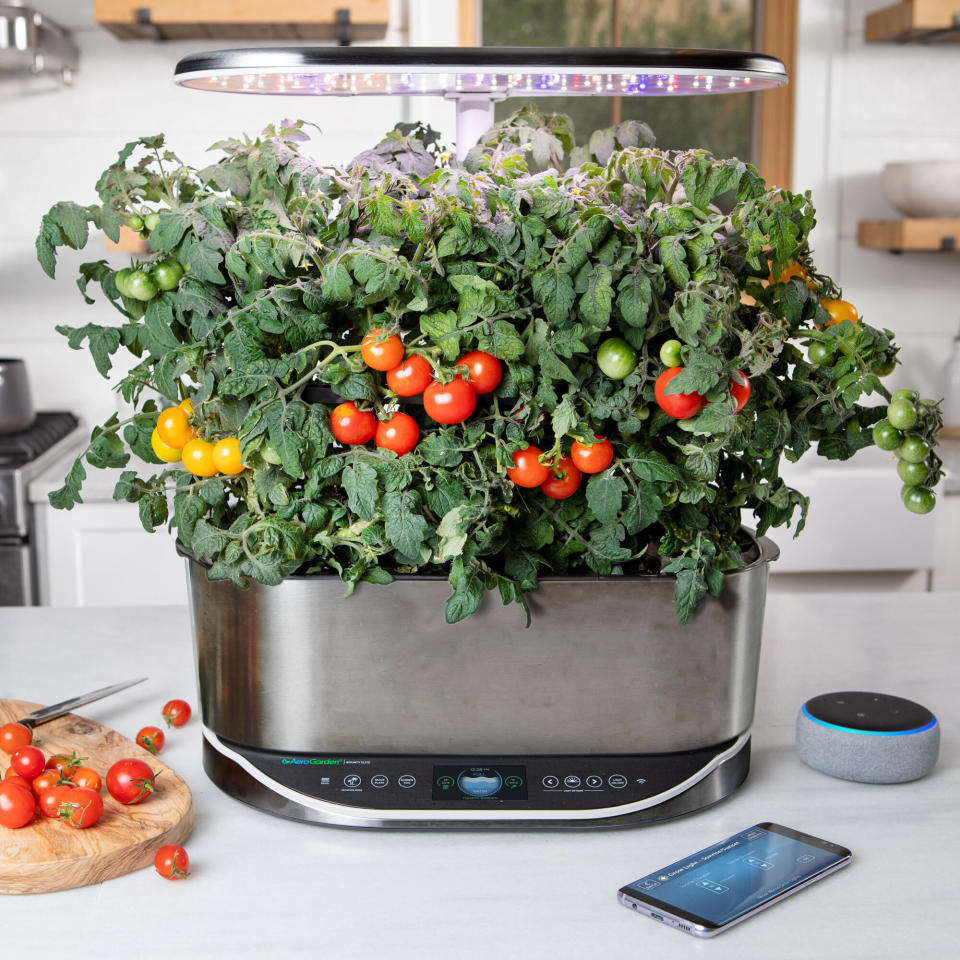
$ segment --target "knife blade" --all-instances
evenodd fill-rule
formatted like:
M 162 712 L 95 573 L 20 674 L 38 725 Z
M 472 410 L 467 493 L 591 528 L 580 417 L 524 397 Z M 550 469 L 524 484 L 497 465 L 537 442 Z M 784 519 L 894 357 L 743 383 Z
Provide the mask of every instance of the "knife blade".
M 149 679 L 145 677 L 114 684 L 58 703 L 41 709 L 26 717 L 19 720 L 18 722 L 32 729 L 36 725 L 44 723 L 69 713 L 75 708 L 108 696 Z

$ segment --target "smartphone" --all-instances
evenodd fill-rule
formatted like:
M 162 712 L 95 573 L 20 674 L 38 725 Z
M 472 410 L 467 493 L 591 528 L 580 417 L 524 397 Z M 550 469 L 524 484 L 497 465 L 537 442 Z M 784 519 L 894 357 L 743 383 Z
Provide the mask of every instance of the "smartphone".
M 618 898 L 623 905 L 697 937 L 712 937 L 843 867 L 851 861 L 851 852 L 844 847 L 775 823 L 766 822 L 758 824 L 620 888 Z

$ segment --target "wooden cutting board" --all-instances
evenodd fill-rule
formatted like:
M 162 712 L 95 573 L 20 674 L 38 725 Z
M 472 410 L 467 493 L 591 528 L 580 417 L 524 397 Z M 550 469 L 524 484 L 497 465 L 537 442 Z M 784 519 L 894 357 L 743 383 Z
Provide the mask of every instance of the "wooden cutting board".
M 152 865 L 155 853 L 164 844 L 182 843 L 190 834 L 193 823 L 192 794 L 184 781 L 170 767 L 129 739 L 111 729 L 71 713 L 34 729 L 34 742 L 46 755 L 78 753 L 105 780 L 107 769 L 119 759 L 134 757 L 145 760 L 158 775 L 156 792 L 141 804 L 126 806 L 117 802 L 103 788 L 104 810 L 100 822 L 82 831 L 39 814 L 31 824 L 17 830 L 0 826 L 0 894 L 15 894 L 49 892 L 101 882 Z M 23 718 L 41 707 L 37 704 L 0 698 L 0 724 Z M 10 758 L 0 751 L 0 766 L 5 773 Z

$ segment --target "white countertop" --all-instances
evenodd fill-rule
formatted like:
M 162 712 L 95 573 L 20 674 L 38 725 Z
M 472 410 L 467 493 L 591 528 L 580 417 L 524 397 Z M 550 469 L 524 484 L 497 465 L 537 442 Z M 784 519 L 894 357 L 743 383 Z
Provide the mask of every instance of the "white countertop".
M 150 868 L 95 886 L 57 893 L 0 899 L 4 946 L 11 956 L 36 952 L 36 942 L 66 945 L 75 960 L 118 958 L 290 957 L 491 960 L 565 960 L 573 958 L 685 957 L 792 960 L 945 958 L 957 954 L 952 921 L 960 906 L 955 857 L 960 849 L 960 778 L 956 735 L 960 718 L 960 594 L 777 595 L 768 600 L 751 774 L 739 792 L 711 809 L 666 824 L 612 831 L 533 834 L 351 831 L 289 822 L 251 809 L 219 792 L 201 770 L 199 723 L 169 732 L 163 759 L 184 776 L 193 791 L 197 821 L 188 848 L 193 876 L 181 883 L 164 882 Z M 197 705 L 187 611 L 171 607 L 146 609 L 0 608 L 0 696 L 51 702 L 122 679 L 147 674 L 149 682 L 79 711 L 132 737 L 142 725 L 158 722 L 161 704 L 179 695 Z M 620 885 L 762 820 L 774 820 L 848 846 L 855 852 L 853 865 L 712 941 L 700 941 L 624 910 L 614 898 Z M 802 700 L 840 688 L 876 690 L 913 698 L 937 712 L 944 729 L 940 763 L 932 775 L 915 783 L 891 786 L 863 785 L 829 778 L 802 765 L 793 750 L 793 719 Z

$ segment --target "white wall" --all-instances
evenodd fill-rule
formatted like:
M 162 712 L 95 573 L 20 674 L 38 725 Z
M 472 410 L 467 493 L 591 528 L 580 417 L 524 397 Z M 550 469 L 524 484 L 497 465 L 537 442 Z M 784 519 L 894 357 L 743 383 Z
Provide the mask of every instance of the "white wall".
M 62 255 L 55 282 L 46 277 L 35 260 L 34 241 L 42 214 L 59 199 L 97 203 L 94 184 L 125 143 L 138 136 L 165 132 L 169 146 L 190 164 L 205 165 L 216 158 L 204 152 L 215 140 L 243 132 L 255 134 L 267 124 L 288 117 L 303 117 L 323 128 L 305 150 L 323 161 L 344 161 L 375 142 L 398 121 L 425 115 L 452 138 L 452 107 L 442 102 L 412 106 L 408 98 L 304 99 L 207 94 L 178 87 L 172 81 L 175 64 L 186 54 L 218 47 L 236 47 L 243 43 L 202 41 L 170 43 L 119 40 L 94 23 L 91 0 L 33 0 L 38 9 L 71 30 L 80 50 L 80 66 L 71 89 L 44 78 L 0 77 L 0 195 L 4 200 L 0 225 L 0 355 L 23 357 L 27 362 L 36 406 L 42 409 L 71 409 L 90 423 L 101 420 L 116 408 L 115 399 L 94 368 L 89 353 L 70 351 L 54 325 L 112 321 L 114 310 L 100 301 L 94 307 L 85 305 L 74 283 L 76 264 L 104 257 L 119 266 L 128 262 L 128 254 L 105 253 L 102 236 L 93 236 L 82 253 Z M 391 24 L 384 44 L 456 44 L 456 4 L 442 0 L 391 0 Z

